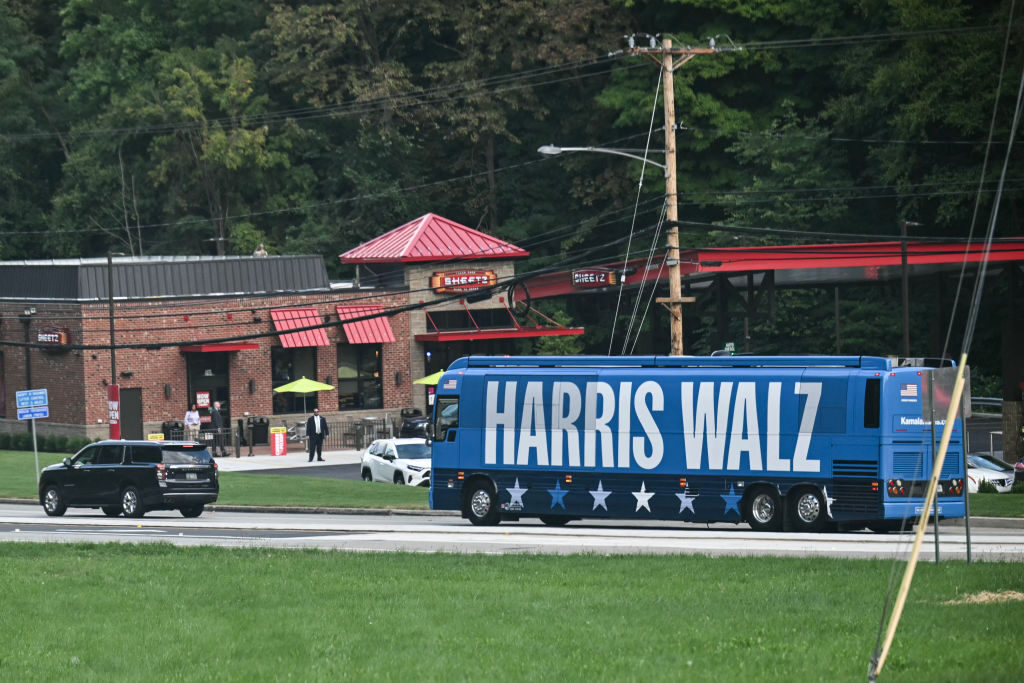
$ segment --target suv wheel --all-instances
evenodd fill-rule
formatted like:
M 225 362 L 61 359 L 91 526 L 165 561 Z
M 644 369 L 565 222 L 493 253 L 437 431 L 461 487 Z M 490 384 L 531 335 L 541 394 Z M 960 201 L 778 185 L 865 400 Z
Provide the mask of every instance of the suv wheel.
M 393 483 L 397 485 L 404 485 L 405 483 L 403 475 L 401 471 L 396 471 L 393 478 Z
M 43 505 L 45 513 L 49 516 L 62 516 L 65 512 L 67 508 L 59 489 L 56 485 L 51 485 L 46 488 L 43 495 Z
M 372 477 L 371 473 L 369 469 L 364 468 L 361 473 L 361 477 L 363 481 L 368 482 L 372 482 Z
M 195 505 L 181 508 L 180 511 L 183 517 L 190 518 L 195 518 L 200 516 L 204 510 L 204 505 L 202 504 Z
M 138 490 L 133 486 L 128 486 L 123 491 L 121 495 L 121 508 L 125 517 L 130 518 L 141 518 L 144 514 L 144 510 Z

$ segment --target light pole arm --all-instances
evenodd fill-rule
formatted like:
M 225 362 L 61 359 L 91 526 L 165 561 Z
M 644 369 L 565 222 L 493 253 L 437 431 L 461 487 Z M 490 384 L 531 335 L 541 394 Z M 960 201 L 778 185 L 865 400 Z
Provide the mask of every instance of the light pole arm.
M 592 147 L 560 147 L 552 145 L 546 145 L 538 148 L 538 153 L 549 156 L 559 155 L 563 152 L 588 152 L 610 154 L 626 157 L 659 167 L 665 171 L 666 165 L 652 160 L 626 150 L 610 148 Z

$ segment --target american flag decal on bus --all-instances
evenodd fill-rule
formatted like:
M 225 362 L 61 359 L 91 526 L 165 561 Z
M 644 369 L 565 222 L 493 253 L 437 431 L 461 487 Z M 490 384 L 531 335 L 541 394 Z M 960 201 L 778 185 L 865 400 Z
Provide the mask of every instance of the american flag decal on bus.
M 900 384 L 900 396 L 903 397 L 916 398 L 918 395 L 918 386 L 915 382 L 911 384 Z

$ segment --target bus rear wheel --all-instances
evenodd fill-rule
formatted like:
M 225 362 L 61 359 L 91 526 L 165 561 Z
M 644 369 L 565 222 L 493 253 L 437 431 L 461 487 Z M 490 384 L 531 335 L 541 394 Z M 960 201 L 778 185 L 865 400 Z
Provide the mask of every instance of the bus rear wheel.
M 489 483 L 479 480 L 471 484 L 464 501 L 463 515 L 475 525 L 489 526 L 498 524 L 499 520 L 497 497 Z
M 816 532 L 822 530 L 826 521 L 827 511 L 822 494 L 815 488 L 802 488 L 790 494 L 788 498 L 790 505 L 790 516 L 794 529 L 799 532 Z
M 752 529 L 756 531 L 776 531 L 781 528 L 782 516 L 782 510 L 778 493 L 771 487 L 761 487 L 749 493 L 745 500 L 745 512 L 744 517 Z

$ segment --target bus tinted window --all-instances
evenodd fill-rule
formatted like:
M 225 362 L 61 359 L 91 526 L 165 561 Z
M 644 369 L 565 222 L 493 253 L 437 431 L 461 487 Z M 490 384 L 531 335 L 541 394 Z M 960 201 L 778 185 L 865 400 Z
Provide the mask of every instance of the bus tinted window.
M 880 379 L 867 379 L 865 390 L 864 409 L 864 428 L 880 428 Z

